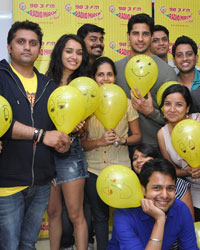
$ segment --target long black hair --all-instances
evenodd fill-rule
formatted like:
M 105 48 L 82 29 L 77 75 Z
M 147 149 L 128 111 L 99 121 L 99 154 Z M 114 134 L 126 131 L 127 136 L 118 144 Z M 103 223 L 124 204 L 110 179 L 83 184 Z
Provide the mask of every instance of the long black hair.
M 77 77 L 82 76 L 89 76 L 89 68 L 88 64 L 89 60 L 89 56 L 84 43 L 82 39 L 78 36 L 73 34 L 65 34 L 58 39 L 57 43 L 56 43 L 51 55 L 51 60 L 46 75 L 54 79 L 55 82 L 59 85 L 61 81 L 63 73 L 63 68 L 64 66 L 62 61 L 62 57 L 63 49 L 65 48 L 65 44 L 70 40 L 74 40 L 79 43 L 81 44 L 83 52 L 81 66 L 77 69 L 69 76 L 68 83 Z

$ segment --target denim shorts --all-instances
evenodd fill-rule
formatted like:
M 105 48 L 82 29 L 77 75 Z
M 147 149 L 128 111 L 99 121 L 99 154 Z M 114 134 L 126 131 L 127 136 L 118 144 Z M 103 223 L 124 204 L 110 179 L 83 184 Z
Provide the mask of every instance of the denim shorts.
M 87 165 L 81 145 L 80 140 L 79 138 L 74 138 L 73 142 L 71 143 L 70 150 L 64 154 L 56 153 L 55 158 L 56 169 L 57 175 L 56 180 L 56 184 L 60 184 L 64 182 L 71 181 L 81 178 L 87 178 L 88 176 Z

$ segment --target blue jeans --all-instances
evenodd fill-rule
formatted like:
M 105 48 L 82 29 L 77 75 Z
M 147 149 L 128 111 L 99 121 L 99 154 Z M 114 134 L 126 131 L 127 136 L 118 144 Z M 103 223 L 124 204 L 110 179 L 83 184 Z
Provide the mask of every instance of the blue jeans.
M 64 182 L 76 180 L 80 178 L 84 178 L 88 177 L 87 165 L 81 144 L 80 140 L 79 138 L 75 138 L 71 144 L 69 151 L 63 154 L 64 153 L 57 153 L 57 151 L 55 155 L 56 173 L 57 173 L 56 182 L 58 184 L 64 183 Z
M 85 188 L 88 199 L 91 206 L 92 215 L 94 219 L 94 226 L 96 235 L 97 245 L 97 249 L 100 250 L 106 250 L 108 242 L 108 237 L 109 231 L 108 231 L 109 211 L 109 206 L 104 203 L 100 198 L 97 192 L 96 188 L 96 184 L 97 178 L 98 176 L 92 173 L 89 173 L 89 178 L 86 179 Z
M 48 204 L 49 197 L 50 191 L 50 184 L 42 186 L 36 186 L 30 187 L 22 191 L 12 195 L 4 197 L 0 197 L 0 250 L 35 250 L 35 244 L 37 241 L 40 230 L 42 220 L 44 212 Z

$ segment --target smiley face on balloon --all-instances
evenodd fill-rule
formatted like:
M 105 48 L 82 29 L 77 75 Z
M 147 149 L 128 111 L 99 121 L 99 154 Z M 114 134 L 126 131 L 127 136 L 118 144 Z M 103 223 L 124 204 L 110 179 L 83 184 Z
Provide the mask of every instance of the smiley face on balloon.
M 64 123 L 65 117 L 65 112 L 66 100 L 62 98 L 64 97 L 61 95 L 57 95 L 56 98 L 56 100 L 50 99 L 49 102 L 49 112 L 50 110 L 52 120 L 54 121 L 54 125 L 56 126 L 60 126 Z
M 195 168 L 200 166 L 200 139 L 199 141 L 200 135 L 200 122 L 190 119 L 185 119 L 177 124 L 172 131 L 171 140 L 172 138 L 172 144 L 177 153 L 187 162 L 190 166 Z
M 10 105 L 6 99 L 2 96 L 0 96 L 0 121 L 1 119 L 0 126 L 0 137 L 4 134 L 5 134 L 9 127 L 10 127 L 12 120 L 12 110 Z
M 140 94 L 144 97 L 149 91 L 152 87 L 156 81 L 158 76 L 158 68 L 156 62 L 150 57 L 146 55 L 137 55 L 130 59 L 127 64 L 125 70 L 125 76 L 127 81 L 135 96 L 138 97 L 135 91 L 135 87 L 139 90 Z
M 47 106 L 48 106 L 48 112 L 51 119 L 58 130 L 67 134 L 69 134 L 75 127 L 83 118 L 84 112 L 85 114 L 86 101 L 82 93 L 77 89 L 73 87 L 69 86 L 62 86 L 53 91 L 49 98 Z
M 105 178 L 105 185 L 106 186 L 102 187 L 102 193 L 103 191 L 105 195 L 110 196 L 115 196 L 116 199 L 127 199 L 131 198 L 132 194 L 132 190 L 131 189 L 123 180 L 119 179 L 115 178 L 117 177 L 112 178 L 111 179 L 109 175 Z
M 100 174 L 97 179 L 97 191 L 101 199 L 107 204 L 112 207 L 119 208 L 137 207 L 140 206 L 140 201 L 143 197 L 143 195 L 140 183 L 138 178 L 134 172 L 130 169 L 127 167 L 120 165 L 112 165 L 110 166 L 105 168 Z
M 79 89 L 84 96 L 86 100 L 86 108 L 85 113 L 83 118 L 84 120 L 94 112 L 97 108 L 99 104 L 100 98 L 100 90 L 98 84 L 92 79 L 88 77 L 78 77 L 71 81 L 69 85 L 70 86 L 77 87 L 75 88 Z
M 124 115 L 127 109 L 127 98 L 125 92 L 118 86 L 114 84 L 105 84 L 100 87 L 100 101 L 99 105 L 94 114 L 97 118 L 103 125 L 107 130 L 116 128 L 117 125 Z

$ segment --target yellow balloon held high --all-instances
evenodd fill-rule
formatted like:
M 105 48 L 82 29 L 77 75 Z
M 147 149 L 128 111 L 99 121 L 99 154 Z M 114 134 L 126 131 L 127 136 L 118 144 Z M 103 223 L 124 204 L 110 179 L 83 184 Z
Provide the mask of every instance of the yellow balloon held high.
M 0 137 L 1 137 L 6 133 L 10 126 L 12 121 L 12 118 L 13 116 L 11 107 L 8 101 L 2 96 L 0 96 Z
M 95 110 L 95 115 L 97 118 L 103 125 L 106 129 L 114 129 L 117 125 L 124 115 L 127 109 L 127 97 L 124 91 L 118 86 L 114 84 L 105 84 L 100 87 L 100 102 L 98 107 L 96 111 Z
M 50 117 L 57 129 L 57 130 L 65 133 L 68 134 L 73 131 L 73 130 L 78 123 L 82 120 L 85 112 L 86 105 L 86 101 L 81 91 L 74 87 L 68 86 L 62 86 L 53 91 L 49 98 L 47 106 L 48 106 L 48 112 Z
M 94 113 L 97 108 L 99 104 L 100 98 L 100 90 L 98 84 L 92 79 L 88 77 L 79 77 L 77 78 L 76 78 L 70 82 L 69 86 L 71 86 L 75 87 L 81 91 L 84 96 L 86 100 L 86 108 L 85 113 L 83 117 L 83 121 L 84 120 L 93 113 Z
M 177 125 L 173 128 L 171 136 L 172 144 L 178 155 L 184 159 L 191 167 L 196 168 L 200 166 L 200 122 L 190 119 L 185 119 L 176 124 Z
M 119 208 L 124 208 L 137 207 L 141 206 L 140 201 L 143 197 L 141 185 L 137 176 L 132 170 L 127 167 L 120 165 L 111 165 L 103 170 L 100 174 L 97 179 L 97 191 L 101 199 L 107 204 L 112 207 Z
M 130 59 L 127 64 L 125 70 L 125 76 L 128 84 L 132 90 L 135 96 L 138 97 L 136 93 L 134 88 L 136 87 L 139 91 L 140 93 L 143 97 L 148 93 L 155 83 L 157 79 L 158 75 L 158 68 L 156 62 L 150 57 L 146 55 L 137 55 Z

